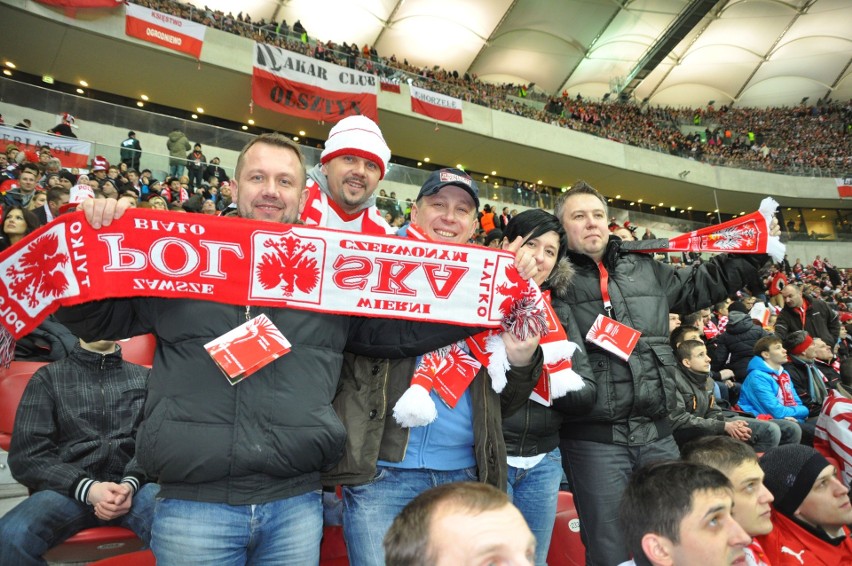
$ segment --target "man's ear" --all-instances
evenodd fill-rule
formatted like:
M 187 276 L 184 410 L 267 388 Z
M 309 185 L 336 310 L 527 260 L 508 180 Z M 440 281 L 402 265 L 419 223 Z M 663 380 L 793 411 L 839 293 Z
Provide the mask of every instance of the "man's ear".
M 649 561 L 655 566 L 671 566 L 673 563 L 673 544 L 668 538 L 654 533 L 646 533 L 642 539 L 642 549 Z

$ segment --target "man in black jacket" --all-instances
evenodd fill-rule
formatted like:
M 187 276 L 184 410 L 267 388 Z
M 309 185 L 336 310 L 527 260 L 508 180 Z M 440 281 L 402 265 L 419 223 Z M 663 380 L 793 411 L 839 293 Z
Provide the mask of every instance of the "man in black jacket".
M 562 222 L 568 236 L 569 258 L 577 271 L 566 300 L 576 316 L 581 336 L 586 336 L 591 328 L 606 328 L 601 317 L 606 316 L 641 333 L 632 351 L 620 357 L 595 344 L 587 343 L 587 352 L 599 387 L 595 407 L 587 417 L 566 418 L 560 446 L 580 517 L 581 532 L 586 548 L 587 564 L 609 566 L 627 561 L 629 556 L 617 519 L 619 502 L 629 476 L 638 467 L 654 460 L 677 458 L 679 454 L 668 417 L 676 404 L 675 359 L 668 342 L 668 312 L 694 312 L 722 300 L 748 284 L 759 285 L 758 266 L 765 262 L 766 256 L 719 256 L 690 268 L 676 270 L 654 260 L 649 254 L 627 252 L 621 248 L 621 240 L 609 237 L 607 202 L 602 195 L 584 182 L 580 182 L 561 195 L 554 212 Z M 778 226 L 773 221 L 773 235 Z
M 119 525 L 132 529 L 145 543 L 149 542 L 155 495 L 159 487 L 149 482 L 134 458 L 136 432 L 141 421 L 146 392 L 147 368 L 121 360 L 121 349 L 112 341 L 81 342 L 68 357 L 39 369 L 28 382 L 16 415 L 9 456 L 9 465 L 14 478 L 34 493 L 0 519 L 0 565 L 39 564 L 43 553 L 82 529 L 106 525 Z
M 140 170 L 140 162 L 142 149 L 134 131 L 128 131 L 128 138 L 122 142 L 120 150 L 120 160 L 127 165 L 129 169 Z
M 778 317 L 775 326 L 775 333 L 783 339 L 789 334 L 798 330 L 805 330 L 813 337 L 818 337 L 830 345 L 837 344 L 840 332 L 840 321 L 837 313 L 826 303 L 819 299 L 811 297 L 805 298 L 797 285 L 791 284 L 784 287 L 781 292 L 785 305 Z

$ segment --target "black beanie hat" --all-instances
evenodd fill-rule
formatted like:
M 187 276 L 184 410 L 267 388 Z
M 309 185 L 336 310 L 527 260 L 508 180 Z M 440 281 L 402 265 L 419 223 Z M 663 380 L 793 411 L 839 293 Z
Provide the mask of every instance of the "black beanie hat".
M 809 493 L 820 473 L 830 464 L 823 455 L 811 447 L 797 444 L 789 444 L 776 447 L 769 450 L 760 458 L 759 463 L 765 474 L 764 484 L 775 498 L 774 505 L 779 512 L 791 518 Z

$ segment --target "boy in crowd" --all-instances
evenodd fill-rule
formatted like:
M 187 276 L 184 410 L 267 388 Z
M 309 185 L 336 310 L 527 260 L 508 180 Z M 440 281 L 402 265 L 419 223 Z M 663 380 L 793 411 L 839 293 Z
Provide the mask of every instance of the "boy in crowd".
M 678 363 L 676 382 L 678 392 L 676 409 L 671 415 L 674 436 L 680 446 L 697 436 L 726 434 L 731 437 L 752 444 L 758 452 L 762 452 L 781 443 L 798 443 L 801 437 L 801 431 L 796 424 L 785 420 L 769 421 L 744 417 L 733 414 L 727 415 L 716 405 L 713 393 L 713 381 L 710 375 L 710 360 L 703 342 L 696 340 L 687 340 L 678 346 L 675 353 Z

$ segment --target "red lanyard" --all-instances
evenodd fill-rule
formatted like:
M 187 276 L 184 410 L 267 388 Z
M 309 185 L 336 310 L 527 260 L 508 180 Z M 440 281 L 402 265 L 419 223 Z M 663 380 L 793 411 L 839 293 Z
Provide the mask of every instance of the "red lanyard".
M 602 262 L 597 263 L 600 275 L 600 285 L 601 293 L 605 309 L 607 312 L 607 316 L 612 317 L 612 305 L 608 291 L 608 273 Z

